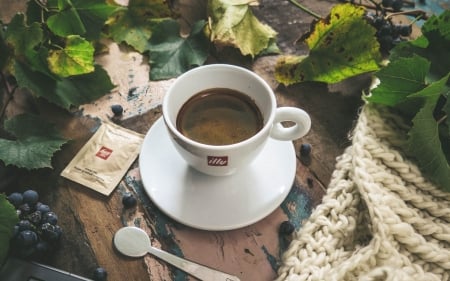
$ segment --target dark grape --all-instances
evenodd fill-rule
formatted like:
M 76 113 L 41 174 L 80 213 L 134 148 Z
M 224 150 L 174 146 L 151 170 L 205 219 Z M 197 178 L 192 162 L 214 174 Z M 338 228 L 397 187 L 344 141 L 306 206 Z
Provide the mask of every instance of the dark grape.
M 115 104 L 111 106 L 111 109 L 115 116 L 119 116 L 123 114 L 123 107 L 119 104 Z
M 312 148 L 311 144 L 307 143 L 302 143 L 304 144 L 301 144 L 300 148 L 300 152 L 301 156 L 305 157 L 309 156 L 312 150 Z
M 38 237 L 36 233 L 36 232 L 29 230 L 24 230 L 20 232 L 16 238 L 17 243 L 18 241 L 19 246 L 24 247 L 29 247 L 35 245 L 38 241 Z
M 394 45 L 393 42 L 394 38 L 390 35 L 386 35 L 378 38 L 378 42 L 379 40 L 381 50 L 387 52 L 392 49 Z
M 23 197 L 21 193 L 15 192 L 13 193 L 12 193 L 7 197 L 10 203 L 16 207 L 16 208 L 20 206 L 23 202 Z
M 40 224 L 42 217 L 42 213 L 39 211 L 34 211 L 34 212 L 28 215 L 27 217 L 29 221 L 35 225 L 36 225 Z
M 45 213 L 42 217 L 42 223 L 49 223 L 53 225 L 56 225 L 58 221 L 58 216 L 53 212 L 52 211 Z
M 46 213 L 51 211 L 50 207 L 48 205 L 44 204 L 39 204 L 38 206 L 37 204 L 36 210 L 40 212 L 41 212 L 42 216 L 43 215 Z
M 122 204 L 123 204 L 125 208 L 131 208 L 135 206 L 136 206 L 137 202 L 136 198 L 134 197 L 132 193 L 127 193 L 123 195 L 122 200 Z
M 25 204 L 20 205 L 18 209 L 20 212 L 20 217 L 25 217 L 31 213 L 32 209 L 28 203 L 23 203 Z
M 42 238 L 46 241 L 56 241 L 60 239 L 62 232 L 61 228 L 57 225 L 53 225 L 49 223 L 45 223 L 40 226 L 40 231 Z
M 403 0 L 393 0 L 392 4 L 392 8 L 394 11 L 395 12 L 400 12 L 403 7 Z
M 407 36 L 411 35 L 412 31 L 412 26 L 410 25 L 400 25 L 396 26 L 397 29 L 399 34 L 402 36 Z
M 106 281 L 107 279 L 107 271 L 103 268 L 101 267 L 99 267 L 95 269 L 93 275 L 93 279 L 96 281 Z
M 393 30 L 392 26 L 389 22 L 385 22 L 378 30 L 377 32 L 377 36 L 382 36 L 391 35 L 391 34 Z
M 34 190 L 27 190 L 22 194 L 23 196 L 23 201 L 24 203 L 28 203 L 30 206 L 34 206 L 38 201 L 39 200 L 39 196 L 37 192 Z
M 295 230 L 295 226 L 289 221 L 283 221 L 280 225 L 279 229 L 279 233 L 283 235 L 288 235 L 292 234 Z
M 32 230 L 33 228 L 33 224 L 28 220 L 20 220 L 17 224 L 19 232 L 21 231 L 28 230 Z
M 386 22 L 384 18 L 379 16 L 377 16 L 373 19 L 372 23 L 372 27 L 373 26 L 377 29 L 381 28 L 385 22 Z

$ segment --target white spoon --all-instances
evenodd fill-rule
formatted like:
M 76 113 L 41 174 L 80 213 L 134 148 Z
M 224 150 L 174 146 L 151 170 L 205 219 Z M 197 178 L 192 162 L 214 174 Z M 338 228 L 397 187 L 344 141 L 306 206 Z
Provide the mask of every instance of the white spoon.
M 128 226 L 120 229 L 115 233 L 114 240 L 114 244 L 117 250 L 126 256 L 135 257 L 141 257 L 149 253 L 167 262 L 201 280 L 205 280 L 218 281 L 222 280 L 227 281 L 239 281 L 239 278 L 210 268 L 184 259 L 159 249 L 151 246 L 151 242 L 149 237 L 145 231 L 140 228 L 132 226 Z

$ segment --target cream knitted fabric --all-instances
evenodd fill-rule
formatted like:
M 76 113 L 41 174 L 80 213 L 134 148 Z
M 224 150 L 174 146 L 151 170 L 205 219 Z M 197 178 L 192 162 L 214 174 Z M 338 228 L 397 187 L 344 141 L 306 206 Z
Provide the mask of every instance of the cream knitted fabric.
M 352 144 L 339 158 L 329 186 L 321 204 L 315 209 L 310 217 L 296 234 L 282 258 L 282 263 L 278 271 L 278 280 L 411 280 L 415 281 L 450 280 L 450 193 L 443 192 L 424 178 L 414 163 L 404 158 L 400 148 L 405 139 L 407 128 L 399 117 L 382 107 L 365 105 L 362 109 L 353 132 Z

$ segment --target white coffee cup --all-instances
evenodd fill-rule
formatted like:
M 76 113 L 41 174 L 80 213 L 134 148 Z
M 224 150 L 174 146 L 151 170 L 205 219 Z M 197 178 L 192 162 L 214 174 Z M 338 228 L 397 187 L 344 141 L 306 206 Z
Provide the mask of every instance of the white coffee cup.
M 163 100 L 162 109 L 164 121 L 176 149 L 189 165 L 199 171 L 209 175 L 218 176 L 231 175 L 241 167 L 247 165 L 260 153 L 269 137 L 283 141 L 291 141 L 302 137 L 307 134 L 311 126 L 311 121 L 309 115 L 301 109 L 294 107 L 277 107 L 275 96 L 271 88 L 263 79 L 253 72 L 241 67 L 224 64 L 213 64 L 198 67 L 188 71 L 177 78 L 168 90 Z M 227 88 L 236 90 L 249 96 L 255 102 L 263 116 L 263 127 L 253 136 L 238 143 L 226 145 L 210 145 L 197 142 L 183 135 L 176 127 L 177 116 L 184 103 L 199 92 L 215 88 Z M 280 124 L 284 121 L 290 121 L 295 124 L 287 128 Z

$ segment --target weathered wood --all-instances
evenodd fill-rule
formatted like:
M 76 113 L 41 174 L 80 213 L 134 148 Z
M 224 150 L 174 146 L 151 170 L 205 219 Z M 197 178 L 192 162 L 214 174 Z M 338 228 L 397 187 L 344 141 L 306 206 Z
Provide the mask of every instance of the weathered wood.
M 186 274 L 150 256 L 139 259 L 126 258 L 115 251 L 112 242 L 114 232 L 124 225 L 136 225 L 146 230 L 153 244 L 177 255 L 236 275 L 243 280 L 272 280 L 276 275 L 276 271 L 282 252 L 288 245 L 290 239 L 278 233 L 279 225 L 286 220 L 292 221 L 298 230 L 314 208 L 319 204 L 331 177 L 336 157 L 341 154 L 349 142 L 347 135 L 351 129 L 361 103 L 359 91 L 368 85 L 368 77 L 359 77 L 351 81 L 330 87 L 319 83 L 307 83 L 286 87 L 276 84 L 273 73 L 277 55 L 255 59 L 236 57 L 233 51 L 225 49 L 209 61 L 242 65 L 253 70 L 266 80 L 275 90 L 279 106 L 298 106 L 310 113 L 313 123 L 311 131 L 306 137 L 295 142 L 297 154 L 301 143 L 308 142 L 313 146 L 311 158 L 307 162 L 298 155 L 296 179 L 291 191 L 285 201 L 270 215 L 258 222 L 240 229 L 218 232 L 197 230 L 183 225 L 165 216 L 147 196 L 142 185 L 138 163 L 134 163 L 130 170 L 114 192 L 108 198 L 84 187 L 59 177 L 60 172 L 100 125 L 100 118 L 108 118 L 110 102 L 126 95 L 129 88 L 145 85 L 148 81 L 127 77 L 128 67 L 133 68 L 136 64 L 134 55 L 126 63 L 117 62 L 110 67 L 123 68 L 123 72 L 114 76 L 122 83 L 117 91 L 81 112 L 68 113 L 44 103 L 41 110 L 54 119 L 56 124 L 71 141 L 54 158 L 55 170 L 41 171 L 20 180 L 20 190 L 32 185 L 43 194 L 42 200 L 51 206 L 59 216 L 64 232 L 60 249 L 53 256 L 45 257 L 41 261 L 70 272 L 91 278 L 94 269 L 100 265 L 108 271 L 109 280 L 192 280 Z M 298 47 L 293 43 L 303 33 L 307 31 L 313 18 L 293 6 L 287 1 L 267 1 L 258 8 L 254 8 L 255 13 L 279 32 L 279 44 L 284 53 L 306 53 L 305 47 Z M 161 115 L 161 106 L 145 104 L 137 114 L 126 114 L 124 118 L 115 121 L 123 126 L 144 134 Z M 303 1 L 318 14 L 326 15 L 334 1 Z M 140 201 L 134 209 L 124 210 L 120 199 L 125 192 L 133 192 Z M 85 114 L 101 110 L 97 117 Z M 142 95 L 152 92 L 142 91 Z

